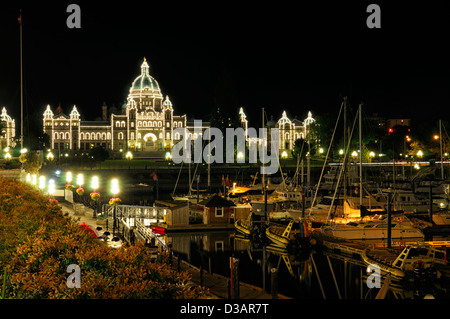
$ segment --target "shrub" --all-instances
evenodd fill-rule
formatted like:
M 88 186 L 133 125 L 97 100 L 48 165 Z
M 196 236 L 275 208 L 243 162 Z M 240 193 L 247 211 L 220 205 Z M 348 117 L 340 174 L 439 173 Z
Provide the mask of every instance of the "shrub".
M 154 262 L 146 247 L 141 242 L 134 245 L 125 245 L 119 248 L 111 248 L 100 241 L 69 217 L 63 215 L 59 206 L 37 191 L 25 184 L 9 180 L 0 180 L 0 276 L 3 277 L 3 269 L 7 271 L 5 298 L 47 298 L 51 299 L 70 298 L 93 298 L 97 299 L 122 298 L 201 298 L 206 294 L 202 288 L 188 289 L 184 284 L 190 279 L 187 272 L 174 272 L 168 264 L 161 262 Z M 68 288 L 66 283 L 69 275 L 66 267 L 71 264 L 77 264 L 81 269 L 81 288 Z

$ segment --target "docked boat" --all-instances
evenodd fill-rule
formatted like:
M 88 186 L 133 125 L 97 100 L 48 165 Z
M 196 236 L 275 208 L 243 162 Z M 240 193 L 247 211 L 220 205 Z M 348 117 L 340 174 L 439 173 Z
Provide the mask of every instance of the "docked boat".
M 395 277 L 400 279 L 405 277 L 408 273 L 412 272 L 416 269 L 427 269 L 434 266 L 435 262 L 435 255 L 436 251 L 434 247 L 430 246 L 407 245 L 399 255 L 396 249 L 374 248 L 366 248 L 362 254 L 362 258 L 366 264 L 370 265 L 373 264 L 377 265 L 380 269 L 382 275 L 390 274 Z
M 338 224 L 323 226 L 321 228 L 322 233 L 329 236 L 350 240 L 386 240 L 388 236 L 388 222 L 384 219 L 379 221 L 373 220 L 366 222 L 352 222 L 345 224 Z M 412 226 L 409 220 L 403 216 L 402 216 L 392 218 L 391 229 L 391 239 L 406 240 L 424 240 L 424 233 L 419 229 Z
M 266 235 L 269 240 L 275 245 L 284 248 L 288 248 L 288 246 L 292 244 L 296 244 L 301 246 L 309 243 L 309 238 L 310 236 L 308 224 L 306 221 L 297 221 L 291 220 L 287 226 L 281 225 L 269 225 L 266 230 Z
M 239 219 L 235 221 L 234 226 L 236 230 L 245 236 L 250 236 L 251 234 L 251 221 L 248 219 Z

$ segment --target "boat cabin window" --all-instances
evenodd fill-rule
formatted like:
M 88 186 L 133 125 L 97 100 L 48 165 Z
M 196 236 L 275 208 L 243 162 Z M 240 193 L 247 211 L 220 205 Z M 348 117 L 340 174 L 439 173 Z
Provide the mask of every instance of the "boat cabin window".
M 426 248 L 411 248 L 408 255 L 408 258 L 410 258 L 414 257 L 427 255 L 428 251 L 428 249 Z
M 384 224 L 380 224 L 375 227 L 377 228 L 387 228 L 388 226 L 389 225 L 382 223 Z M 396 226 L 395 225 L 397 224 L 393 223 L 391 225 L 392 228 Z
M 345 225 L 352 226 L 358 226 L 358 224 L 354 222 L 350 222 Z
M 331 205 L 333 197 L 324 197 L 320 200 L 319 204 L 326 205 Z M 343 203 L 343 199 L 341 199 L 335 198 L 334 203 L 334 205 L 342 205 Z

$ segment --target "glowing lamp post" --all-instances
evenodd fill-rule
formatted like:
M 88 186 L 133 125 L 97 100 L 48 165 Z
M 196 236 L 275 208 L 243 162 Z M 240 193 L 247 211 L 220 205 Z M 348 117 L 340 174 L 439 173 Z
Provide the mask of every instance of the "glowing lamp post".
M 39 184 L 38 186 L 41 191 L 43 191 L 45 188 L 46 183 L 45 183 L 46 181 L 45 176 L 39 176 Z
M 51 199 L 55 193 L 55 184 L 53 179 L 50 179 L 48 182 L 48 193 L 50 196 Z
M 82 198 L 82 196 L 84 193 L 84 189 L 81 187 L 84 183 L 84 179 L 83 174 L 79 173 L 78 175 L 77 173 L 77 178 L 76 182 L 78 186 L 78 189 L 77 187 L 76 192 L 79 196 L 80 202 Z
M 38 175 L 35 174 L 31 175 L 31 184 L 34 186 L 36 186 L 37 182 L 37 176 Z
M 129 151 L 128 151 L 125 156 L 126 159 L 128 160 L 132 160 L 133 156 L 131 152 Z
M 93 218 L 96 218 L 97 212 L 96 214 L 97 208 L 96 202 L 99 200 L 100 194 L 96 192 L 96 191 L 99 186 L 99 181 L 97 176 L 94 176 L 92 177 L 91 186 L 93 190 L 93 191 L 90 195 L 91 198 L 94 202 L 93 214 Z
M 119 183 L 118 179 L 114 178 L 111 182 L 111 193 L 113 194 L 113 198 L 112 199 L 111 198 L 109 203 L 113 206 L 113 235 L 115 234 L 115 230 L 117 225 L 116 218 L 116 206 L 120 203 L 120 199 L 116 197 L 119 192 Z
M 54 157 L 54 155 L 50 152 L 49 152 L 46 157 L 48 161 L 51 161 L 49 162 L 53 161 Z

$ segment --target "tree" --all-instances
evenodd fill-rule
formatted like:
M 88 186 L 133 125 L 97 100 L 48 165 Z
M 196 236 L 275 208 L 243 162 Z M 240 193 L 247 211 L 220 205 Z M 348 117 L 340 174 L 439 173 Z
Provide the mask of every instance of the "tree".
M 24 166 L 24 170 L 28 173 L 33 174 L 37 174 L 42 166 L 43 160 L 42 162 L 42 157 L 41 152 L 37 151 L 26 152 L 28 153 L 21 155 L 21 156 Z
M 109 152 L 102 146 L 97 146 L 92 148 L 91 148 L 88 153 L 90 158 L 91 158 L 96 162 L 103 162 L 108 159 L 109 159 Z

